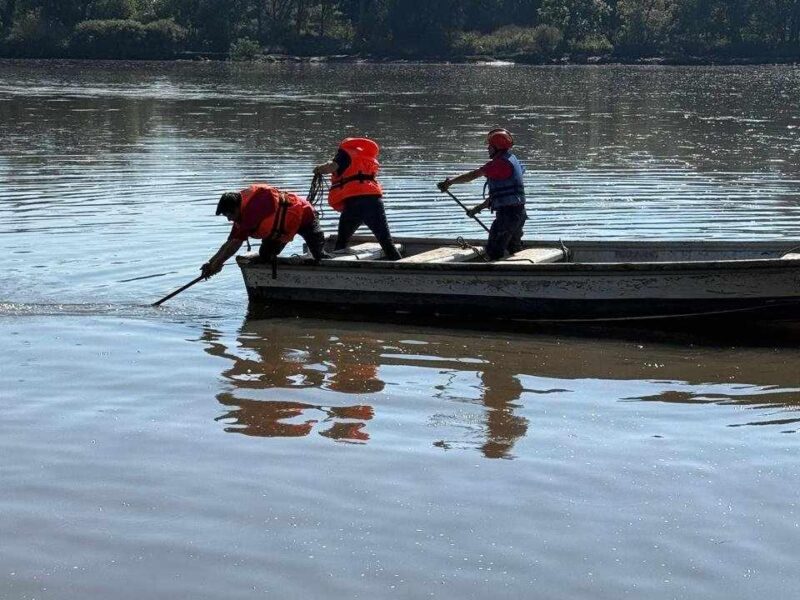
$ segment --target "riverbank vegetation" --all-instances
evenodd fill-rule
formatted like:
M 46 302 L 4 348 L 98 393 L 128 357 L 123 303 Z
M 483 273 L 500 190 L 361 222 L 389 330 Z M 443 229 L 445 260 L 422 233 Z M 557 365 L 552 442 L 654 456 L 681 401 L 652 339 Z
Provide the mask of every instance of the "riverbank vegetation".
M 0 55 L 7 57 L 59 58 L 164 59 L 196 57 L 254 60 L 284 54 L 299 56 L 344 55 L 379 58 L 444 59 L 486 56 L 536 63 L 560 60 L 638 60 L 658 57 L 681 61 L 780 61 L 800 59 L 800 0 L 145 0 L 0 0 Z

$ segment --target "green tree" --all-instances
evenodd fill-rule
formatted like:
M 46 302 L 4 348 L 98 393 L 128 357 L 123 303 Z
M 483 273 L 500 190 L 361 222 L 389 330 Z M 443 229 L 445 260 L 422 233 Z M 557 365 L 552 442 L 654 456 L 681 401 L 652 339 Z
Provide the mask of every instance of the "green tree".
M 558 28 L 563 34 L 567 42 L 574 43 L 596 35 L 606 33 L 605 25 L 612 13 L 611 8 L 605 0 L 543 0 L 539 13 L 542 22 Z
M 745 34 L 752 39 L 759 40 L 769 46 L 786 50 L 800 51 L 798 44 L 800 44 L 800 0 L 765 0 L 759 4 L 758 10 L 754 10 L 747 28 Z
M 0 3 L 0 33 L 7 32 L 12 27 L 16 6 L 16 0 L 2 0 Z
M 229 52 L 229 60 L 240 62 L 253 61 L 257 59 L 261 56 L 261 48 L 258 42 L 249 38 L 240 38 L 232 43 Z
M 154 9 L 155 15 L 161 19 L 172 19 L 179 25 L 187 30 L 190 44 L 194 49 L 222 53 L 227 52 L 233 40 L 238 37 L 243 27 L 241 18 L 247 7 L 245 0 L 159 0 Z
M 532 26 L 538 24 L 539 20 L 538 12 L 541 4 L 540 0 L 466 0 L 463 4 L 464 26 L 467 30 L 486 32 L 493 31 L 507 25 L 524 26 Z
M 277 38 L 281 38 L 291 28 L 292 18 L 296 8 L 296 0 L 263 0 L 263 10 L 266 17 L 267 30 L 270 35 Z
M 724 36 L 724 28 L 723 23 L 724 7 L 720 6 L 722 0 L 682 0 L 677 4 L 675 18 L 675 39 L 679 47 L 685 51 L 699 53 L 706 53 L 719 46 Z
M 461 2 L 457 0 L 438 0 L 434 2 L 427 0 L 392 0 L 389 5 L 387 15 L 387 24 L 395 49 L 407 49 L 413 53 L 432 54 L 439 53 L 449 47 L 452 35 L 460 26 L 462 22 Z
M 616 42 L 619 50 L 632 53 L 651 53 L 660 51 L 668 46 L 669 34 L 674 21 L 676 0 L 619 0 L 617 8 L 620 25 L 616 35 Z
M 73 26 L 79 22 L 91 19 L 126 19 L 133 18 L 137 12 L 137 0 L 6 0 L 7 6 L 22 12 L 38 12 L 43 20 L 68 26 Z
M 87 15 L 88 19 L 108 20 L 119 19 L 131 19 L 137 14 L 137 6 L 134 0 L 96 0 L 92 2 L 87 2 Z
M 80 3 L 73 0 L 19 0 L 18 10 L 24 13 L 35 13 L 39 15 L 43 22 L 59 23 L 65 25 L 73 25 L 80 21 L 85 20 L 87 12 L 87 3 Z
M 125 25 L 81 26 L 83 42 L 96 35 L 106 40 L 136 38 L 137 24 L 162 23 L 145 35 L 144 45 L 156 38 L 164 51 L 189 44 L 193 49 L 226 53 L 235 39 L 249 38 L 264 46 L 282 46 L 298 52 L 339 52 L 347 42 L 356 51 L 420 55 L 440 55 L 457 49 L 467 50 L 553 47 L 553 43 L 541 44 L 538 38 L 555 40 L 561 32 L 568 47 L 589 51 L 607 49 L 611 39 L 622 50 L 632 55 L 650 54 L 672 49 L 701 54 L 724 52 L 764 56 L 777 51 L 787 56 L 800 56 L 800 0 L 562 0 L 0 0 L 0 49 L 8 55 L 61 56 L 67 49 L 67 42 L 80 24 L 89 21 L 131 21 Z M 113 51 L 111 42 L 90 46 L 93 52 Z
M 346 19 L 352 24 L 354 31 L 354 49 L 370 51 L 377 46 L 384 46 L 387 42 L 387 32 L 386 23 L 389 0 L 341 0 L 340 5 L 341 10 Z
M 336 0 L 322 0 L 316 4 L 318 4 L 317 18 L 318 28 L 318 33 L 321 37 L 326 35 L 330 26 L 334 24 L 339 14 Z
M 466 0 L 464 8 L 464 26 L 467 30 L 488 33 L 508 24 L 508 16 L 504 11 L 505 0 Z
M 70 28 L 44 15 L 42 8 L 28 8 L 27 10 L 17 9 L 13 22 L 8 34 L 3 42 L 3 52 L 9 56 L 35 58 L 51 58 L 65 56 Z

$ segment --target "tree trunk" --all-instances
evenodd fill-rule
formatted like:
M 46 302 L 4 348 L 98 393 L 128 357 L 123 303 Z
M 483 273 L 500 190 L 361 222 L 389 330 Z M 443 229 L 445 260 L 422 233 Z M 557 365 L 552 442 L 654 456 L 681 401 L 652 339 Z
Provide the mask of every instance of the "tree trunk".
M 264 42 L 263 17 L 262 2 L 258 1 L 256 4 L 257 35 L 258 41 L 263 44 Z
M 791 9 L 791 16 L 789 22 L 789 43 L 796 45 L 800 42 L 800 0 L 795 0 Z
M 325 28 L 329 4 L 326 0 L 322 0 L 320 3 L 320 8 L 319 33 L 319 37 L 324 37 L 325 33 Z
M 357 38 L 359 46 L 365 45 L 367 34 L 366 26 L 367 26 L 368 5 L 368 0 L 359 0 L 358 23 L 357 30 Z
M 306 0 L 296 0 L 295 23 L 295 28 L 296 34 L 300 35 L 304 29 L 306 24 L 307 11 Z

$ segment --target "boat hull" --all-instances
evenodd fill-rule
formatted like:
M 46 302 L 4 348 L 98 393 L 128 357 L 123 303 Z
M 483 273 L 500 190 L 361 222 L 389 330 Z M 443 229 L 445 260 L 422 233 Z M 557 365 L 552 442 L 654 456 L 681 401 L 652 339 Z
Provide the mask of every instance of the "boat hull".
M 506 262 L 416 263 L 373 260 L 324 260 L 320 266 L 299 258 L 279 258 L 276 271 L 252 257 L 238 257 L 252 307 L 280 310 L 340 310 L 381 315 L 406 314 L 488 319 L 523 319 L 533 321 L 616 321 L 648 319 L 680 319 L 713 318 L 800 320 L 800 261 L 781 258 L 794 248 L 792 243 L 680 242 L 579 242 L 566 243 L 572 252 L 569 261 L 544 264 L 531 264 Z M 408 238 L 400 241 L 409 255 L 447 244 L 448 240 Z M 555 242 L 528 242 L 534 248 Z
M 462 318 L 499 318 L 541 321 L 585 321 L 693 318 L 705 316 L 768 319 L 800 319 L 800 264 L 777 260 L 747 260 L 682 263 L 654 263 L 554 264 L 501 267 L 491 264 L 464 264 L 446 267 L 412 268 L 380 261 L 320 266 L 280 264 L 276 279 L 268 266 L 242 263 L 242 269 L 251 304 L 303 308 L 325 307 L 376 313 L 410 313 L 424 315 L 444 315 Z

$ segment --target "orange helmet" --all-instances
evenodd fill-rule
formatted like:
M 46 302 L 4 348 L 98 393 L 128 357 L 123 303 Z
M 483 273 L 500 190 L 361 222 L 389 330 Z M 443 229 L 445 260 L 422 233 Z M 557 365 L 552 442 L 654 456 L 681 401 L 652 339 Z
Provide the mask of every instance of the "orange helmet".
M 487 145 L 491 146 L 499 150 L 508 150 L 514 145 L 514 141 L 510 132 L 503 128 L 495 128 L 488 133 L 487 140 Z

